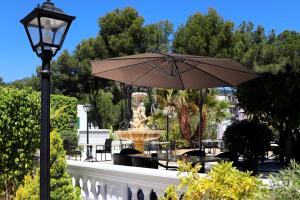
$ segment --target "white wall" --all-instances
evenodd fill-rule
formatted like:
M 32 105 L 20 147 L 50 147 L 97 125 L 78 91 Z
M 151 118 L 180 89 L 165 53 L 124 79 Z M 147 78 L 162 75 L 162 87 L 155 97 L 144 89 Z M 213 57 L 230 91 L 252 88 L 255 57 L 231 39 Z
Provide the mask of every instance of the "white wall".
M 84 111 L 83 106 L 84 105 L 77 105 L 77 116 L 79 119 L 79 127 L 78 131 L 79 137 L 79 144 L 86 144 L 86 139 L 87 135 L 86 130 L 87 132 L 87 113 Z M 109 138 L 109 129 L 98 129 L 98 127 L 92 125 L 90 129 L 89 127 L 89 143 L 94 145 L 98 144 L 102 144 L 105 139 Z

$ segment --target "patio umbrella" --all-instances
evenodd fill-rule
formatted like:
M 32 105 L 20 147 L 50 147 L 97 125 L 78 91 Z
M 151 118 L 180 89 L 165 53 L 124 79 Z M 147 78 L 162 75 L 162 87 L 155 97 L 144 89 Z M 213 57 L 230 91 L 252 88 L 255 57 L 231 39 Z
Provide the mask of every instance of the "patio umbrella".
M 195 89 L 221 87 L 234 87 L 242 83 L 257 77 L 257 75 L 246 68 L 236 61 L 229 59 L 200 56 L 165 53 L 147 53 L 107 59 L 103 60 L 95 60 L 91 61 L 92 69 L 92 75 L 121 82 L 134 86 L 176 89 Z M 200 120 L 201 122 L 203 101 L 199 106 L 200 116 Z M 199 131 L 201 135 L 201 126 Z

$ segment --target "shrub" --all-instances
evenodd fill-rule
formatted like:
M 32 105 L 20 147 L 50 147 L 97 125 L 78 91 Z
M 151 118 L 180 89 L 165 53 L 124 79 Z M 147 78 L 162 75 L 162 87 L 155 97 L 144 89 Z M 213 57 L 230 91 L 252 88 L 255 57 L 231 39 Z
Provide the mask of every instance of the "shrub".
M 251 176 L 251 172 L 242 172 L 233 167 L 231 162 L 216 164 L 211 170 L 205 177 L 202 177 L 197 173 L 201 167 L 198 163 L 193 169 L 191 163 L 186 163 L 179 161 L 179 170 L 180 184 L 178 187 L 178 191 L 185 186 L 186 190 L 181 199 L 187 200 L 198 199 L 228 199 L 237 200 L 244 199 L 242 200 L 251 199 L 255 200 L 268 198 L 268 191 L 267 186 L 262 183 L 257 177 Z M 174 200 L 180 199 L 177 196 L 176 188 L 171 185 L 166 190 L 166 195 L 160 199 L 167 200 L 171 199 Z
M 69 200 L 79 200 L 80 198 L 77 190 L 77 193 L 72 185 L 71 179 L 66 171 L 67 166 L 65 159 L 65 152 L 63 148 L 62 141 L 59 135 L 56 131 L 52 131 L 50 137 L 50 174 L 51 178 L 50 183 L 50 198 L 53 200 L 62 200 L 60 199 Z M 36 174 L 33 178 L 29 175 L 25 176 L 24 186 L 23 184 L 17 191 L 16 196 L 16 200 L 34 200 L 39 199 L 39 178 L 40 180 L 39 172 L 39 168 Z
M 291 161 L 290 165 L 289 167 L 285 169 L 280 171 L 279 173 L 274 175 L 270 175 L 270 180 L 272 180 L 271 182 L 274 189 L 275 199 L 278 200 L 291 200 L 300 199 L 300 164 L 298 164 L 294 161 Z
M 24 89 L 20 90 L 12 88 L 6 88 L 0 87 L 0 196 L 0 200 L 2 195 L 2 191 L 5 191 L 6 197 L 10 196 L 14 196 L 15 190 L 28 172 L 32 170 L 34 159 L 34 154 L 39 145 L 40 119 L 40 107 L 39 94 L 31 89 Z
M 255 166 L 247 166 L 252 170 L 257 171 L 258 158 L 263 156 L 268 148 L 273 137 L 272 131 L 265 125 L 253 120 L 249 121 L 250 120 L 244 120 L 242 121 L 234 122 L 226 129 L 223 137 L 225 148 L 232 152 L 236 153 L 244 156 L 246 162 L 253 164 Z
M 61 95 L 51 95 L 50 101 L 52 113 L 53 118 L 51 120 L 51 125 L 53 129 L 55 128 L 59 132 L 63 130 L 67 130 L 72 131 L 73 127 L 71 127 L 70 123 L 76 121 L 77 117 L 77 106 L 78 102 L 76 98 L 73 97 L 69 97 Z
M 69 143 L 71 149 L 69 150 L 75 150 L 78 146 L 78 136 L 77 131 L 73 129 L 74 130 L 63 130 L 59 132 L 60 136 L 62 139 L 63 140 L 67 140 Z

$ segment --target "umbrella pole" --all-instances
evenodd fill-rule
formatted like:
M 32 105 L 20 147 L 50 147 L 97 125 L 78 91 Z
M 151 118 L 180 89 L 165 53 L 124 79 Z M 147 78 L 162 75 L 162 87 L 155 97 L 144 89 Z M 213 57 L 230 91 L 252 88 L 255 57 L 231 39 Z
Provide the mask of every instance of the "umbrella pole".
M 202 129 L 203 129 L 202 125 L 203 117 L 202 119 L 203 104 L 203 100 L 202 89 L 203 88 L 199 89 L 199 94 L 200 92 L 199 97 L 200 97 L 199 100 L 199 131 L 198 129 L 199 133 L 199 139 L 198 137 L 199 142 L 198 140 L 199 146 L 199 150 L 201 150 L 202 146 Z
M 207 89 L 204 90 L 204 95 L 203 93 L 203 89 L 201 89 L 203 88 L 199 89 L 199 94 L 200 92 L 199 97 L 199 141 L 198 139 L 199 145 L 199 150 L 203 149 L 202 148 L 202 144 L 203 132 L 204 129 L 203 124 L 203 107 L 207 93 Z

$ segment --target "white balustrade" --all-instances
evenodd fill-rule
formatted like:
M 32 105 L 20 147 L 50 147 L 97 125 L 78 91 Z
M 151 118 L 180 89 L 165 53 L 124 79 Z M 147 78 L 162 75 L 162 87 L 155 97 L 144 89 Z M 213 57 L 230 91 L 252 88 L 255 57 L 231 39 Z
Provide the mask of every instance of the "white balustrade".
M 150 196 L 152 192 L 156 193 L 157 197 L 164 195 L 164 191 L 170 184 L 179 185 L 179 179 L 177 176 L 178 171 L 170 171 L 159 169 L 153 169 L 123 166 L 102 163 L 100 162 L 83 162 L 68 160 L 68 172 L 72 178 L 73 185 L 79 186 L 81 190 L 82 198 L 88 200 L 127 200 L 131 196 L 131 200 L 139 200 L 138 195 L 141 196 L 141 192 L 143 195 L 145 200 L 150 200 Z

